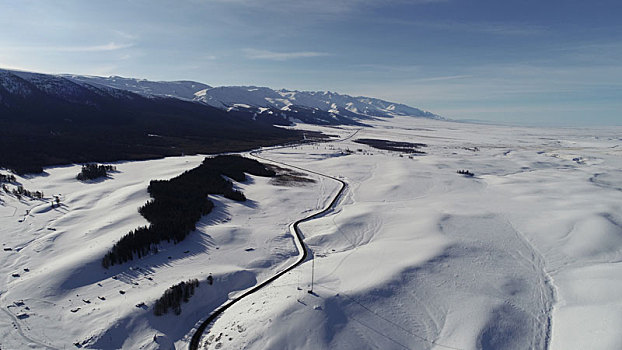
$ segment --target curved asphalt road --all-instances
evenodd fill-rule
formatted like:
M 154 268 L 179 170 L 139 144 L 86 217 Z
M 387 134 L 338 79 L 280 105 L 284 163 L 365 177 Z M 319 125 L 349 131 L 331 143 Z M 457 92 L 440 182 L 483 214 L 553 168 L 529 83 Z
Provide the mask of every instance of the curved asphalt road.
M 302 253 L 295 263 L 268 279 L 248 290 L 242 294 L 228 301 L 212 312 L 201 324 L 197 329 L 191 339 L 189 350 L 197 350 L 199 345 L 200 340 L 206 328 L 219 316 L 226 310 L 239 301 L 252 294 L 271 283 L 283 275 L 302 264 L 308 258 L 310 249 L 304 243 L 302 234 L 299 228 L 299 224 L 316 218 L 324 214 L 333 209 L 347 187 L 347 183 L 338 178 L 328 175 L 284 163 L 274 161 L 257 155 L 260 151 L 249 152 L 254 157 L 291 168 L 297 169 L 331 179 L 339 182 L 341 186 L 339 190 L 327 207 L 321 211 L 296 221 L 292 225 L 296 234 L 297 246 L 301 247 Z M 352 138 L 360 129 L 345 138 L 337 141 L 343 141 Z M 292 146 L 282 146 L 276 148 L 284 148 Z

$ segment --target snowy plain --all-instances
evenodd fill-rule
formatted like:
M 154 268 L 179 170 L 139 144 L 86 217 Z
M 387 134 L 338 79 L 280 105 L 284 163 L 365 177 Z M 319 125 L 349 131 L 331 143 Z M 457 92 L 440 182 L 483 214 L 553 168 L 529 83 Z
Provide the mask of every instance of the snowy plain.
M 619 294 L 622 278 L 622 129 L 544 129 L 465 124 L 405 117 L 372 121 L 372 127 L 322 127 L 302 124 L 295 127 L 334 135 L 334 142 L 261 150 L 259 157 L 337 177 L 349 185 L 333 211 L 300 226 L 312 257 L 268 286 L 236 303 L 207 328 L 199 347 L 213 349 L 621 349 L 622 299 Z M 20 200 L 6 194 L 0 195 L 0 234 L 4 250 L 0 252 L 0 347 L 9 348 L 98 348 L 163 349 L 187 347 L 194 328 L 216 307 L 293 263 L 299 254 L 290 227 L 291 223 L 325 207 L 340 187 L 338 182 L 313 173 L 305 175 L 316 182 L 282 185 L 265 178 L 250 176 L 245 183 L 236 183 L 250 201 L 240 204 L 215 195 L 216 210 L 202 219 L 196 231 L 180 244 L 164 244 L 160 253 L 105 270 L 100 259 L 113 243 L 130 230 L 147 223 L 135 210 L 149 199 L 146 189 L 150 179 L 168 179 L 200 164 L 202 155 L 146 161 L 116 163 L 118 170 L 107 179 L 86 184 L 75 180 L 79 165 L 46 169 L 46 175 L 17 179 L 26 189 L 44 191 L 46 201 Z M 202 283 L 179 315 L 154 316 L 151 307 L 167 287 L 194 277 Z M 425 155 L 389 152 L 352 142 L 359 137 L 425 143 Z M 60 195 L 62 207 L 51 209 L 51 195 Z M 476 173 L 470 178 L 455 173 L 462 168 Z M 214 275 L 214 285 L 204 283 L 209 274 Z M 313 294 L 308 293 L 313 274 Z

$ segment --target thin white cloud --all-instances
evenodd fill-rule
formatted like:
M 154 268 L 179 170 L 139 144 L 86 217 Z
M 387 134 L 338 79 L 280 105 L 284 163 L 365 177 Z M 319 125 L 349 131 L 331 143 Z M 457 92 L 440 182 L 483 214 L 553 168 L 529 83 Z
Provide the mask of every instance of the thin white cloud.
M 195 0 L 210 3 L 215 2 L 236 5 L 241 5 L 260 9 L 264 11 L 293 13 L 291 12 L 320 15 L 332 15 L 348 13 L 364 9 L 375 8 L 392 4 L 407 4 L 412 5 L 419 4 L 423 5 L 428 4 L 449 2 L 454 0 L 325 0 L 303 1 L 281 0 L 264 0 L 260 1 L 254 0 Z
M 591 66 L 602 65 L 611 65 L 620 66 L 622 61 L 622 42 L 590 42 L 570 46 L 566 45 L 561 47 L 555 52 L 557 56 L 562 55 L 567 59 L 584 65 L 586 64 Z
M 138 38 L 138 36 L 134 34 L 119 30 L 112 30 L 112 34 L 113 33 L 124 39 L 129 40 L 137 40 Z
M 424 71 L 425 67 L 418 65 L 408 65 L 386 64 L 377 64 L 358 64 L 353 67 L 358 69 L 362 69 L 374 71 L 399 72 L 417 72 Z
M 252 59 L 258 59 L 280 61 L 303 58 L 320 57 L 325 56 L 329 56 L 330 54 L 324 52 L 308 51 L 284 52 L 278 52 L 272 51 L 247 48 L 243 50 L 247 58 Z
M 453 80 L 464 79 L 474 77 L 471 75 L 453 75 L 449 76 L 445 76 L 431 77 L 426 78 L 416 79 L 415 82 L 429 82 L 444 81 Z
M 550 29 L 544 26 L 525 23 L 510 23 L 488 22 L 471 22 L 449 21 L 434 21 L 416 20 L 412 21 L 404 20 L 395 20 L 393 19 L 389 21 L 393 24 L 398 24 L 422 27 L 427 29 L 462 32 L 470 32 L 503 35 L 519 35 L 523 36 L 536 35 L 540 35 L 545 33 Z
M 57 52 L 103 52 L 116 51 L 125 49 L 130 48 L 135 45 L 131 43 L 120 43 L 110 42 L 106 44 L 97 45 L 75 46 L 16 46 L 4 48 L 6 49 L 16 51 L 34 51 Z
M 57 47 L 51 48 L 56 51 L 71 52 L 96 52 L 115 51 L 130 48 L 134 46 L 134 44 L 121 44 L 112 42 L 105 44 L 101 45 L 85 46 L 73 46 Z

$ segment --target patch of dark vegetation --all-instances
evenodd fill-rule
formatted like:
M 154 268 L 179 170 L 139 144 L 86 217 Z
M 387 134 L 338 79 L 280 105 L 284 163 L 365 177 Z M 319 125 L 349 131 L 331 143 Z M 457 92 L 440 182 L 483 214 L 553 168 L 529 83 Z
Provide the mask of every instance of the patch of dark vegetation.
M 116 167 L 111 165 L 100 165 L 93 163 L 89 164 L 82 165 L 81 172 L 75 177 L 81 181 L 91 180 L 103 177 L 107 177 L 109 172 L 116 171 Z
M 26 189 L 22 186 L 20 185 L 16 187 L 11 190 L 6 184 L 2 184 L 2 189 L 5 193 L 10 194 L 11 194 L 18 199 L 22 199 L 22 197 L 27 197 L 31 199 L 43 199 L 44 195 L 45 194 L 41 191 L 31 191 Z
M 272 165 L 267 166 L 276 174 L 270 181 L 271 184 L 279 186 L 299 186 L 317 182 L 314 179 L 306 177 L 306 174 L 304 173 Z
M 16 177 L 11 174 L 0 174 L 0 178 L 1 188 L 3 192 L 12 195 L 18 199 L 22 199 L 22 197 L 27 197 L 31 199 L 43 199 L 44 195 L 43 191 L 31 191 L 26 189 L 21 185 L 17 181 Z M 5 184 L 12 184 L 13 190 Z
M 312 143 L 326 141 L 331 139 L 332 138 L 340 138 L 336 135 L 328 135 L 318 131 L 300 130 L 302 134 L 303 138 L 304 139 L 298 143 Z
M 257 161 L 239 156 L 229 155 L 205 159 L 201 165 L 169 180 L 152 180 L 148 188 L 149 193 L 153 199 L 149 200 L 146 204 L 139 208 L 140 214 L 150 222 L 150 226 L 144 226 L 131 231 L 120 239 L 104 257 L 101 265 L 106 268 L 118 264 L 133 260 L 135 255 L 139 258 L 149 254 L 158 252 L 158 244 L 163 241 L 177 243 L 185 239 L 188 234 L 196 229 L 196 224 L 202 216 L 210 213 L 214 205 L 208 198 L 208 194 L 220 195 L 239 202 L 247 200 L 242 192 L 234 189 L 231 181 L 224 178 L 223 175 L 236 181 L 241 182 L 246 180 L 245 172 L 253 175 L 269 177 L 275 176 L 275 172 Z
M 141 160 L 188 154 L 205 154 L 244 151 L 264 146 L 269 146 L 303 140 L 303 135 L 301 131 L 278 128 L 260 118 L 253 119 L 249 112 L 228 112 L 202 104 L 170 98 L 149 98 L 125 91 L 79 84 L 62 77 L 47 75 L 36 75 L 38 79 L 24 79 L 15 72 L 0 70 L 0 150 L 0 167 L 11 169 L 17 174 L 42 173 L 44 166 L 97 162 L 104 163 L 122 160 Z
M 14 175 L 10 174 L 0 174 L 0 183 L 6 182 L 7 183 L 14 183 L 16 182 L 16 178 Z
M 386 140 L 378 139 L 357 139 L 353 141 L 360 144 L 365 144 L 372 147 L 379 149 L 407 153 L 412 153 L 425 154 L 425 152 L 419 150 L 419 148 L 426 147 L 428 146 L 422 143 L 418 143 L 402 142 Z
M 458 170 L 457 173 L 463 175 L 467 177 L 473 177 L 474 175 L 474 173 L 473 173 L 468 170 Z
M 190 297 L 194 295 L 195 290 L 199 285 L 199 281 L 196 279 L 193 279 L 174 285 L 166 290 L 162 296 L 156 301 L 153 309 L 156 316 L 160 316 L 167 313 L 171 308 L 176 315 L 181 314 L 181 301 L 187 303 Z

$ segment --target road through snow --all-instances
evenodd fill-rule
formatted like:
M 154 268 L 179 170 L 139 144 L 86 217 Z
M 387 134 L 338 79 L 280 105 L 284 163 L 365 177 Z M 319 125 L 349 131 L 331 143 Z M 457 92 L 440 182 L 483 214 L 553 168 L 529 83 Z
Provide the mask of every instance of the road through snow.
M 318 218 L 333 210 L 341 197 L 347 188 L 347 183 L 338 178 L 311 170 L 271 160 L 258 155 L 261 151 L 249 152 L 250 155 L 265 161 L 315 174 L 325 178 L 339 182 L 341 185 L 331 202 L 322 210 L 298 220 L 290 226 L 290 230 L 293 230 L 297 248 L 301 253 L 297 261 L 293 264 L 238 296 L 230 300 L 212 312 L 197 328 L 191 339 L 189 350 L 197 350 L 200 343 L 201 337 L 209 325 L 226 310 L 239 301 L 248 296 L 263 288 L 288 272 L 299 266 L 310 257 L 313 258 L 309 248 L 304 243 L 304 238 L 299 228 L 299 224 Z M 352 138 L 360 130 L 357 130 L 347 137 L 338 141 L 346 140 Z M 281 146 L 285 148 L 290 146 Z

